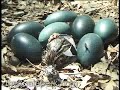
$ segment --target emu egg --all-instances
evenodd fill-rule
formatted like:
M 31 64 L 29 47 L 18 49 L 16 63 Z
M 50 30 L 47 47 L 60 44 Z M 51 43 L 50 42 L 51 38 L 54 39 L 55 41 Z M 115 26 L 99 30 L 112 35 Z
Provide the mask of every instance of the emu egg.
M 48 16 L 44 22 L 45 26 L 55 22 L 70 22 L 74 21 L 74 20 L 77 16 L 77 14 L 71 11 L 58 11 L 56 12 L 55 12 L 49 15 Z
M 11 46 L 11 48 L 15 55 L 19 57 L 26 58 L 30 60 L 32 62 L 40 61 L 41 59 L 42 47 L 38 40 L 34 37 L 33 36 L 26 33 L 19 33 L 15 35 L 14 35 L 12 39 L 10 44 Z
M 21 23 L 17 25 L 9 32 L 8 39 L 8 45 L 11 41 L 13 36 L 17 34 L 18 33 L 27 33 L 35 37 L 36 38 L 38 38 L 39 34 L 44 27 L 44 26 L 37 22 L 31 21 L 27 22 Z
M 100 20 L 96 23 L 94 30 L 94 33 L 98 34 L 102 39 L 104 43 L 107 43 L 111 41 L 116 38 L 118 31 L 117 30 L 117 26 L 114 21 L 110 20 L 112 19 L 105 18 Z
M 73 37 L 77 39 L 81 39 L 81 37 L 88 33 L 92 33 L 94 29 L 95 24 L 91 17 L 87 15 L 80 15 L 82 16 L 78 16 L 74 21 L 72 25 L 72 31 Z
M 84 35 L 80 40 L 77 47 L 77 56 L 79 61 L 82 65 L 86 67 L 96 63 L 99 62 L 99 61 L 103 54 L 104 48 L 103 42 L 101 38 L 96 34 L 92 33 L 87 33 L 89 34 Z
M 38 40 L 39 40 L 42 45 L 46 44 L 49 38 L 53 33 L 57 33 L 62 34 L 60 33 L 65 34 L 66 34 L 70 32 L 70 26 L 64 22 L 56 22 L 48 25 L 40 32 Z

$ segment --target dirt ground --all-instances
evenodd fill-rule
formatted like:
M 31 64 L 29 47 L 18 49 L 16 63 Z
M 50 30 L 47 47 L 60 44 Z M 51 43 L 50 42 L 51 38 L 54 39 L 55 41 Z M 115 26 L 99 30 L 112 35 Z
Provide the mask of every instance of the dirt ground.
M 109 18 L 113 20 L 117 25 L 119 28 L 119 8 L 118 4 L 119 2 L 115 0 L 109 1 L 111 0 L 102 0 L 96 1 L 98 0 L 89 1 L 85 0 L 66 1 L 62 0 L 60 1 L 50 0 L 46 1 L 46 0 L 42 1 L 38 0 L 17 0 L 3 0 L 1 1 L 2 5 L 2 18 L 1 22 L 2 30 L 1 34 L 2 36 L 2 62 L 4 62 L 5 60 L 6 65 L 2 67 L 2 85 L 2 89 L 9 90 L 119 90 L 119 45 L 118 38 L 108 45 L 105 50 L 104 50 L 106 54 L 101 58 L 101 62 L 100 62 L 89 68 L 83 68 L 80 64 L 76 62 L 72 63 L 58 71 L 59 77 L 62 80 L 61 83 L 50 82 L 47 76 L 46 75 L 45 68 L 48 66 L 43 66 L 39 63 L 36 65 L 29 63 L 29 65 L 20 65 L 14 66 L 9 64 L 10 59 L 16 59 L 16 58 L 7 44 L 7 43 L 6 39 L 9 32 L 13 27 L 19 23 L 32 20 L 38 21 L 39 23 L 43 24 L 43 22 L 49 14 L 59 10 L 66 10 L 73 11 L 79 15 L 87 14 L 92 17 L 95 22 L 96 22 L 100 19 L 105 18 Z

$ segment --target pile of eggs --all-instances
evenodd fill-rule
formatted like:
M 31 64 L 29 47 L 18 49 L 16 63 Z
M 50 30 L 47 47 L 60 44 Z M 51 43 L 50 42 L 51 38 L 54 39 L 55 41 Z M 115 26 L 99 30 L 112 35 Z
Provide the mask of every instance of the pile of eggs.
M 77 16 L 77 14 L 71 11 L 58 11 L 48 15 L 48 16 L 44 21 L 44 25 L 34 21 L 32 21 L 21 23 L 17 25 L 9 32 L 8 39 L 8 45 L 9 45 L 16 56 L 26 58 L 30 60 L 32 62 L 36 62 L 41 61 L 41 58 L 43 49 L 42 49 L 47 43 L 50 36 L 54 33 L 65 34 L 72 35 L 74 39 L 75 40 L 80 42 L 76 42 L 77 50 L 77 54 L 78 62 L 79 62 L 84 66 L 89 66 L 98 62 L 102 56 L 103 54 L 104 48 L 104 44 L 112 41 L 117 37 L 118 31 L 117 27 L 115 23 L 115 22 L 110 19 L 107 18 L 101 19 L 96 23 L 94 21 L 91 17 L 87 15 L 83 15 Z

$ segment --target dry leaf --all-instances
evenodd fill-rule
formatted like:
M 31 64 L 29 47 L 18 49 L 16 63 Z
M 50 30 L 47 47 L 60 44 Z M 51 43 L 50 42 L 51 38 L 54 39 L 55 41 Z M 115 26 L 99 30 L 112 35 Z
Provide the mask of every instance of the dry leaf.
M 98 0 L 92 1 L 81 1 L 75 0 L 72 2 L 65 1 L 61 0 L 62 3 L 60 5 L 54 5 L 50 3 L 49 3 L 46 5 L 42 2 L 46 1 L 47 0 L 40 0 L 42 3 L 36 0 L 32 2 L 30 2 L 31 4 L 29 5 L 24 1 L 19 0 L 16 4 L 15 0 L 10 0 L 10 1 L 6 3 L 6 9 L 2 9 L 2 33 L 4 36 L 7 35 L 10 30 L 17 24 L 21 22 L 25 22 L 31 20 L 39 21 L 41 24 L 45 18 L 54 11 L 61 10 L 69 10 L 73 11 L 79 15 L 85 14 L 85 11 L 90 14 L 93 14 L 91 15 L 90 15 L 94 20 L 96 22 L 101 18 L 105 18 L 105 17 L 113 19 L 116 23 L 117 25 L 119 22 L 119 14 L 118 10 L 119 10 L 118 6 L 110 5 L 112 4 L 108 1 L 96 1 Z M 76 80 L 80 80 L 79 85 L 80 83 L 82 88 L 83 86 L 83 89 L 72 87 L 74 88 L 68 88 L 68 87 L 63 89 L 62 87 L 57 87 L 55 86 L 51 87 L 46 85 L 38 87 L 37 86 L 35 90 L 77 90 L 81 90 L 85 89 L 86 90 L 86 87 L 88 87 L 88 90 L 93 90 L 92 86 L 96 86 L 94 90 L 97 89 L 97 90 L 117 90 L 119 81 L 118 74 L 117 75 L 118 68 L 114 71 L 108 69 L 108 64 L 106 63 L 103 64 L 102 62 L 109 62 L 112 60 L 113 60 L 119 56 L 119 45 L 118 43 L 115 47 L 111 45 L 109 45 L 107 52 L 107 56 L 110 58 L 104 58 L 101 63 L 95 64 L 94 67 L 91 67 L 91 70 L 84 69 L 78 65 L 71 64 L 68 68 L 64 69 L 61 70 L 62 73 L 66 73 L 65 75 L 61 75 L 61 78 L 67 79 L 67 75 L 69 77 L 76 83 L 75 79 Z M 48 83 L 47 77 L 40 71 L 36 74 L 36 70 L 33 68 L 25 66 L 26 67 L 17 68 L 18 71 L 17 72 L 19 72 L 26 76 L 26 74 L 24 74 L 23 71 L 26 73 L 26 71 L 29 72 L 34 72 L 27 74 L 28 78 L 29 77 L 32 75 L 38 79 Z M 13 73 L 11 74 L 15 74 L 16 73 L 16 67 L 9 67 L 8 69 L 7 67 L 8 72 L 12 71 Z M 2 56 L 1 58 L 7 60 L 9 55 L 8 53 L 4 58 L 3 58 L 3 54 L 7 52 L 8 51 L 4 49 L 2 52 Z M 11 77 L 10 72 L 9 74 L 7 73 L 8 74 L 7 79 L 11 78 L 12 80 L 16 79 L 16 77 Z M 112 78 L 103 77 L 98 74 L 102 74 L 101 73 L 107 76 L 111 77 Z M 22 15 L 20 14 L 24 14 L 24 16 L 20 17 L 16 17 L 16 15 Z M 9 89 L 3 86 L 2 85 L 2 89 L 9 90 L 11 90 Z M 13 90 L 25 90 L 23 89 L 15 88 L 17 89 L 11 89 Z M 95 83 L 99 83 L 103 85 L 96 85 L 95 85 Z M 95 75 L 90 75 L 91 71 Z M 114 66 L 116 67 L 116 62 L 113 63 L 115 63 Z M 103 8 L 98 10 L 97 9 L 97 8 Z M 49 0 L 48 0 L 47 2 L 52 2 Z M 24 11 L 26 13 L 24 13 L 20 11 Z M 96 73 L 98 76 L 99 77 L 96 76 L 95 78 Z M 109 83 L 108 81 L 111 79 L 111 80 Z M 95 79 L 97 81 L 94 83 Z M 82 79 L 84 81 L 81 81 L 81 79 L 82 78 Z M 29 0 L 27 1 L 31 1 L 33 0 Z M 116 80 L 115 82 L 112 80 Z M 99 88 L 99 89 L 96 87 L 98 86 Z M 34 88 L 30 88 L 28 89 L 32 89 Z M 120 60 L 118 59 L 117 59 L 118 61 Z M 111 66 L 110 63 L 109 66 Z M 65 71 L 66 69 L 67 73 Z M 84 77 L 83 79 L 82 77 L 85 76 Z M 100 89 L 100 88 L 104 88 L 102 89 Z M 51 0 L 54 1 L 56 0 Z M 88 84 L 91 83 L 93 84 Z M 3 0 L 5 1 L 7 0 Z M 73 78 L 74 76 L 74 80 Z M 91 78 L 91 82 L 90 80 Z M 117 85 L 116 83 L 117 81 Z
M 88 81 L 91 77 L 87 75 L 86 76 L 82 78 L 82 80 L 80 88 L 83 88 L 89 84 Z
M 109 61 L 110 60 L 112 59 L 111 54 L 111 52 L 107 51 L 107 55 Z
M 109 45 L 108 50 L 110 52 L 118 52 L 119 50 L 119 45 L 117 45 L 114 47 L 111 45 Z
M 106 85 L 104 90 L 115 90 L 114 87 L 117 87 L 115 82 L 111 80 L 112 81 L 109 81 Z
M 34 90 L 36 86 L 36 81 L 37 83 L 36 78 L 29 78 L 31 79 L 27 79 L 26 82 L 26 87 L 30 90 Z
M 117 72 L 109 70 L 107 70 L 107 75 L 109 75 L 110 76 L 112 80 L 119 80 L 119 74 L 118 76 Z
M 24 77 L 20 76 L 12 76 L 11 74 L 10 81 L 16 81 L 17 82 L 19 80 L 24 80 L 30 78 L 27 76 Z
M 71 88 L 71 90 L 81 90 L 78 88 Z M 68 90 L 69 90 L 69 89 L 68 88 Z
M 8 57 L 4 56 L 7 52 L 7 48 L 5 46 L 2 50 L 2 55 L 1 56 L 2 62 L 2 66 L 6 66 L 6 62 L 7 58 Z
M 10 88 L 8 87 L 3 86 L 2 85 L 1 90 L 10 90 Z
M 110 80 L 98 80 L 99 83 L 103 83 L 103 84 L 108 82 Z
M 12 70 L 16 72 L 17 72 L 17 71 L 16 67 L 11 65 L 10 68 Z
M 96 64 L 91 68 L 91 70 L 92 72 L 100 74 L 106 74 L 106 70 L 107 70 L 109 64 L 105 62 L 100 62 Z
M 107 56 L 103 56 L 101 59 L 101 62 L 106 62 L 107 64 L 108 61 L 106 57 Z
M 67 66 L 62 69 L 66 69 L 77 70 L 80 68 L 76 63 L 71 63 L 73 64 L 70 64 Z
M 101 83 L 100 86 L 103 90 L 117 90 L 114 88 L 118 88 L 119 86 L 112 80 L 108 81 L 110 82 L 105 83 Z
M 59 73 L 59 77 L 63 80 L 67 80 L 69 76 L 62 73 Z
M 8 9 L 3 9 L 1 13 L 4 14 L 8 12 Z
M 68 73 L 72 72 L 76 77 L 81 77 L 81 75 L 76 73 L 79 73 L 80 68 L 81 69 L 78 63 L 73 63 L 71 64 L 70 64 L 62 69 L 64 72 L 68 72 Z
M 2 57 L 6 52 L 7 54 L 7 48 L 5 46 L 2 50 Z

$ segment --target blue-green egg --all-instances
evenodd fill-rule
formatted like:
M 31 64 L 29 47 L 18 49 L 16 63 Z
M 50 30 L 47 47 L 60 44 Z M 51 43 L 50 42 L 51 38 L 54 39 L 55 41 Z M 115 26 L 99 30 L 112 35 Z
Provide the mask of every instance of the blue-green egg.
M 44 45 L 47 43 L 49 38 L 53 33 L 66 34 L 70 32 L 70 26 L 64 22 L 56 22 L 48 25 L 40 32 L 39 37 L 38 39 L 41 44 Z
M 38 36 L 41 31 L 44 27 L 44 26 L 37 22 L 33 21 L 30 21 L 26 22 L 18 24 L 14 27 L 13 28 L 9 33 L 7 38 L 8 44 L 11 42 L 13 36 L 19 33 L 26 33 L 31 35 L 35 37 L 36 38 L 38 38 Z
M 100 59 L 102 56 L 104 51 L 104 47 L 102 39 L 96 34 L 92 33 L 87 33 L 89 34 L 84 35 L 80 40 L 77 46 L 77 54 L 78 60 L 83 66 L 87 67 L 96 63 L 100 61 Z
M 15 55 L 21 58 L 26 58 L 32 62 L 38 62 L 39 61 L 40 63 L 41 59 L 42 51 L 42 47 L 38 40 L 34 37 L 33 36 L 26 33 L 19 33 L 15 35 L 14 35 L 11 41 L 10 45 L 12 50 Z
M 45 26 L 55 22 L 70 22 L 74 21 L 74 20 L 77 16 L 77 14 L 75 12 L 71 11 L 58 11 L 56 12 L 55 12 L 49 15 L 48 16 L 45 20 L 44 23 Z
M 79 40 L 80 39 L 86 34 L 89 33 L 93 33 L 94 28 L 95 24 L 93 20 L 90 16 L 86 15 L 80 15 L 82 16 L 78 16 L 73 22 L 72 27 L 72 31 L 71 31 L 74 38 Z
M 118 29 L 116 23 L 112 20 L 108 18 L 106 18 L 99 20 L 96 24 L 94 29 L 94 33 L 98 34 L 102 39 L 104 43 L 107 43 L 112 41 L 116 38 L 118 33 Z

